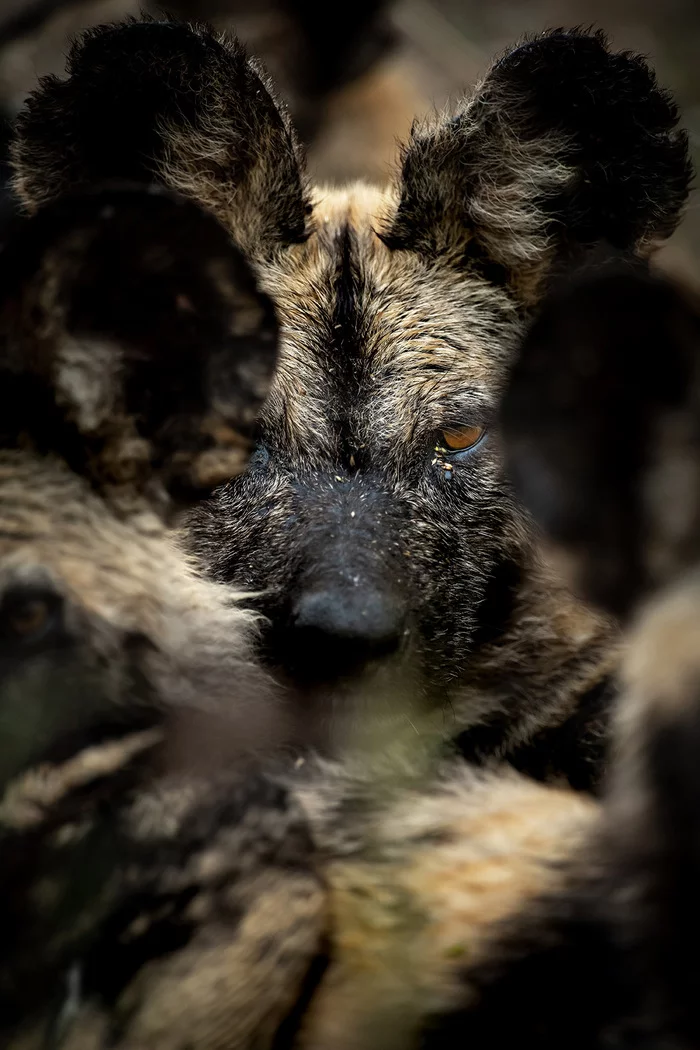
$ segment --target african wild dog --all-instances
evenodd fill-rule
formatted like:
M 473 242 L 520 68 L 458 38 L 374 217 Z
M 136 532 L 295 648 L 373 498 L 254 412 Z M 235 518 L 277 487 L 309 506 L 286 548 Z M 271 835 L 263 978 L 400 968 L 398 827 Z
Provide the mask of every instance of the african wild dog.
M 678 573 L 697 566 L 693 550 L 666 533 L 667 571 L 652 580 L 662 590 L 629 635 L 616 767 L 602 803 L 507 771 L 477 771 L 460 762 L 426 785 L 415 734 L 404 754 L 378 744 L 366 767 L 322 765 L 287 776 L 223 785 L 216 775 L 187 781 L 191 790 L 143 790 L 133 799 L 130 780 L 108 780 L 110 799 L 90 753 L 42 778 L 25 776 L 0 812 L 16 826 L 2 837 L 3 906 L 17 857 L 24 875 L 36 865 L 36 823 L 43 831 L 43 848 L 54 864 L 28 900 L 43 921 L 56 899 L 56 879 L 68 862 L 105 864 L 112 878 L 122 869 L 121 907 L 95 893 L 63 897 L 58 932 L 77 930 L 67 942 L 51 938 L 40 945 L 39 958 L 60 946 L 67 979 L 56 965 L 30 988 L 29 1024 L 11 1050 L 44 1047 L 47 1035 L 36 1000 L 55 1004 L 49 1038 L 66 1050 L 186 1050 L 235 1050 L 287 1046 L 297 1050 L 498 1047 L 521 1041 L 549 1049 L 697 1045 L 696 885 L 698 820 L 697 751 L 698 584 L 695 573 L 678 584 Z M 505 433 L 522 491 L 533 496 L 533 509 L 546 521 L 534 479 L 547 463 L 562 505 L 570 484 L 594 483 L 597 461 L 606 513 L 616 519 L 631 493 L 650 497 L 635 504 L 640 519 L 656 520 L 666 494 L 647 484 L 658 468 L 698 460 L 696 348 L 700 316 L 662 285 L 630 273 L 574 288 L 548 305 L 540 326 L 532 329 L 505 403 Z M 641 357 L 641 382 L 629 389 L 624 412 L 607 400 L 605 421 L 622 487 L 606 489 L 607 463 L 593 455 L 582 473 L 590 436 L 588 369 L 593 364 L 603 391 L 615 389 L 639 355 L 637 323 L 643 316 L 648 332 L 663 338 L 665 357 Z M 676 438 L 653 459 L 625 457 L 628 438 L 649 449 L 644 435 L 670 433 Z M 566 405 L 568 427 L 561 434 L 572 472 L 550 442 Z M 552 389 L 539 365 L 553 354 L 567 354 L 554 367 L 559 380 Z M 133 866 L 131 883 L 118 856 L 105 849 L 111 834 Z M 599 556 L 597 522 L 589 518 L 589 568 Z M 58 779 L 91 766 L 93 782 L 65 784 Z M 669 385 L 661 396 L 646 381 L 652 374 Z M 411 752 L 402 783 L 394 779 L 397 770 Z M 647 532 L 638 516 L 631 538 Z M 617 590 L 605 601 L 623 610 Z M 314 836 L 313 849 L 304 833 L 304 816 Z M 574 323 L 575 341 L 561 340 Z M 74 820 L 81 808 L 89 827 Z
M 503 403 L 502 424 L 516 487 L 548 535 L 554 555 L 577 589 L 628 621 L 628 650 L 622 662 L 622 691 L 616 721 L 617 744 L 603 808 L 589 841 L 556 875 L 563 883 L 554 894 L 547 892 L 506 931 L 501 944 L 465 973 L 474 1009 L 462 1010 L 436 1029 L 433 1046 L 508 1045 L 531 1034 L 540 1047 L 696 1047 L 700 1038 L 697 883 L 700 804 L 698 753 L 700 746 L 700 583 L 698 558 L 700 479 L 699 397 L 700 302 L 635 265 L 613 257 L 600 273 L 586 269 L 552 296 L 527 336 Z M 597 512 L 580 516 L 581 501 Z
M 278 309 L 282 333 L 281 355 L 272 390 L 260 415 L 258 446 L 247 471 L 223 487 L 194 517 L 191 541 L 213 578 L 259 591 L 258 607 L 270 620 L 265 653 L 327 745 L 332 746 L 363 722 L 356 712 L 368 704 L 414 718 L 432 711 L 467 754 L 497 753 L 536 773 L 564 772 L 581 787 L 596 779 L 603 745 L 608 675 L 616 660 L 613 624 L 574 600 L 541 565 L 532 528 L 505 478 L 494 416 L 509 360 L 524 320 L 537 306 L 551 273 L 581 246 L 602 239 L 645 258 L 673 230 L 687 195 L 690 163 L 674 105 L 640 57 L 610 51 L 602 34 L 556 31 L 534 38 L 501 57 L 474 93 L 451 113 L 416 127 L 403 153 L 402 173 L 389 188 L 308 189 L 295 133 L 262 72 L 235 42 L 216 38 L 204 28 L 146 21 L 91 30 L 69 55 L 67 80 L 45 79 L 20 117 L 14 151 L 17 190 L 29 211 L 75 186 L 108 176 L 161 181 L 203 203 L 230 229 Z
M 556 558 L 575 590 L 624 619 L 646 592 L 661 586 L 700 556 L 700 456 L 700 423 L 690 408 L 700 336 L 700 316 L 691 295 L 650 275 L 634 261 L 614 257 L 586 262 L 573 282 L 570 278 L 560 294 L 552 293 L 546 316 L 533 327 L 528 351 L 514 366 L 506 416 L 511 430 L 509 468 L 519 490 L 548 537 L 548 552 Z
M 300 791 L 320 842 L 330 828 L 330 849 L 339 852 L 338 833 L 359 823 L 361 848 L 336 857 L 324 867 L 335 924 L 329 968 L 304 1011 L 295 1046 L 307 1050 L 420 1046 L 432 1050 L 536 1045 L 543 1048 L 696 1047 L 700 1038 L 697 883 L 698 872 L 700 708 L 700 590 L 697 505 L 700 498 L 700 433 L 698 429 L 700 305 L 637 266 L 613 259 L 600 274 L 585 273 L 546 300 L 508 383 L 502 416 L 504 440 L 519 491 L 568 561 L 577 587 L 628 622 L 612 771 L 600 802 L 503 771 L 478 771 L 465 767 L 444 771 L 430 789 L 420 771 L 378 808 L 345 805 L 325 827 L 318 784 Z M 600 513 L 583 517 L 576 512 L 581 491 Z
M 140 187 L 106 189 L 63 200 L 18 225 L 0 254 L 0 924 L 0 1042 L 2 1046 L 59 1044 L 72 1004 L 99 994 L 114 999 L 129 984 L 132 1030 L 139 1030 L 132 975 L 148 982 L 148 960 L 184 941 L 201 969 L 215 956 L 217 937 L 226 961 L 212 978 L 219 993 L 226 965 L 256 953 L 286 926 L 284 962 L 265 948 L 269 995 L 240 1001 L 231 987 L 226 1008 L 238 1003 L 240 1028 L 275 1025 L 286 1007 L 279 974 L 299 985 L 323 919 L 323 896 L 311 868 L 300 869 L 311 848 L 301 815 L 277 787 L 252 776 L 240 781 L 241 764 L 259 744 L 282 739 L 284 716 L 270 683 L 251 657 L 257 617 L 241 608 L 237 593 L 201 578 L 169 537 L 175 511 L 246 464 L 251 423 L 268 388 L 276 355 L 277 328 L 272 309 L 227 234 L 209 214 L 165 191 Z M 201 860 L 200 889 L 206 890 L 205 864 L 212 864 L 211 897 L 193 895 L 188 871 Z M 179 989 L 183 1038 L 197 1019 L 184 984 Z M 172 1010 L 153 979 L 148 988 L 150 1007 Z M 224 900 L 215 891 L 224 870 L 236 878 Z M 270 928 L 269 895 L 287 903 Z M 245 911 L 247 922 L 235 932 L 235 918 Z M 196 922 L 201 936 L 186 937 Z
M 588 266 L 547 297 L 510 374 L 500 415 L 503 440 L 517 491 L 544 530 L 573 587 L 627 623 L 614 732 L 614 758 L 600 802 L 502 772 L 449 771 L 429 789 L 418 768 L 411 788 L 369 818 L 365 852 L 330 864 L 326 877 L 337 922 L 336 955 L 304 1017 L 299 1048 L 420 1047 L 431 1050 L 537 1045 L 545 1050 L 697 1046 L 700 1039 L 697 882 L 699 868 L 700 792 L 697 757 L 700 752 L 700 427 L 700 302 L 615 253 L 592 271 Z
M 448 214 L 443 232 L 425 226 L 436 206 L 422 180 L 418 154 L 437 149 L 446 130 L 416 141 L 406 156 L 404 200 L 380 242 L 367 224 L 369 214 L 390 204 L 368 190 L 327 198 L 316 209 L 317 230 L 305 244 L 307 202 L 291 131 L 240 52 L 182 27 L 144 24 L 96 34 L 74 56 L 70 81 L 46 85 L 28 111 L 17 147 L 20 191 L 33 204 L 73 183 L 102 174 L 143 175 L 143 154 L 151 155 L 169 182 L 205 201 L 230 223 L 276 299 L 288 337 L 275 388 L 262 421 L 263 442 L 247 477 L 227 489 L 198 522 L 199 547 L 217 578 L 237 576 L 251 587 L 269 589 L 262 609 L 272 617 L 270 655 L 299 681 L 321 680 L 316 692 L 329 712 L 348 689 L 326 684 L 380 656 L 378 675 L 362 681 L 361 692 L 407 691 L 421 670 L 421 695 L 452 706 L 457 730 L 486 719 L 482 743 L 502 743 L 506 724 L 513 739 L 527 739 L 539 724 L 563 719 L 579 694 L 599 690 L 603 626 L 544 583 L 533 566 L 527 530 L 503 483 L 493 436 L 473 454 L 447 450 L 433 419 L 449 428 L 469 418 L 476 421 L 451 439 L 453 444 L 478 435 L 490 409 L 519 319 L 518 302 L 534 299 L 525 284 L 547 261 L 533 201 L 519 201 L 520 240 L 511 243 L 486 226 L 479 240 L 512 272 L 521 254 L 538 258 L 517 263 L 518 292 L 492 281 L 496 267 L 462 243 L 470 234 Z M 640 165 L 640 201 L 652 184 L 660 199 L 616 234 L 631 243 L 670 228 L 685 191 L 685 145 L 670 134 L 675 118 L 640 65 L 608 56 L 598 40 L 575 40 L 583 66 L 588 60 L 619 76 L 637 74 L 637 92 L 648 91 L 649 124 L 625 163 Z M 133 82 L 140 106 L 159 53 L 169 73 L 156 84 L 152 107 L 133 112 L 122 96 L 115 119 L 105 119 L 111 60 L 119 63 L 120 91 Z M 550 194 L 576 170 L 553 163 L 551 135 L 534 143 L 532 162 Z M 490 83 L 496 99 L 508 86 L 508 76 L 522 76 L 527 47 L 494 71 Z M 591 211 L 586 221 L 604 226 L 608 202 L 592 194 L 587 204 L 580 195 L 560 207 Z M 570 52 L 573 38 L 551 38 L 529 48 L 556 68 L 558 51 Z M 493 127 L 476 123 L 484 149 L 498 149 Z M 165 117 L 173 137 L 164 144 L 153 129 Z M 414 206 L 411 238 L 399 229 Z M 529 105 L 537 119 L 537 81 L 533 80 Z M 109 142 L 93 134 L 95 121 L 109 130 Z M 441 330 L 435 331 L 435 305 L 442 295 Z M 519 188 L 505 169 L 505 195 Z M 214 163 L 210 157 L 214 133 L 222 153 Z M 227 82 L 234 108 L 215 86 Z M 187 94 L 195 82 L 203 89 L 196 98 Z M 451 191 L 447 169 L 441 193 Z M 167 107 L 176 104 L 178 128 Z M 454 357 L 464 343 L 463 363 Z
M 271 619 L 265 652 L 282 680 L 299 695 L 305 722 L 344 739 L 362 706 L 436 713 L 467 754 L 504 753 L 533 773 L 564 771 L 581 786 L 596 778 L 615 642 L 612 624 L 575 601 L 540 564 L 530 523 L 505 478 L 494 416 L 514 342 L 556 268 L 581 247 L 603 237 L 619 250 L 646 256 L 676 227 L 691 175 L 676 109 L 641 58 L 612 52 L 602 36 L 555 30 L 516 47 L 495 64 L 480 86 L 450 114 L 416 127 L 404 150 L 401 175 L 386 191 L 358 184 L 341 190 L 307 188 L 294 130 L 259 68 L 236 43 L 216 38 L 205 28 L 148 21 L 92 30 L 70 53 L 67 80 L 45 79 L 20 118 L 15 151 L 16 187 L 29 211 L 72 187 L 107 175 L 161 181 L 203 202 L 231 230 L 278 309 L 282 334 L 280 361 L 270 396 L 260 414 L 258 444 L 249 469 L 225 487 L 193 518 L 193 546 L 214 578 L 259 591 L 258 608 Z
M 629 622 L 612 770 L 600 803 L 508 773 L 479 773 L 464 767 L 427 791 L 418 773 L 416 787 L 371 815 L 363 850 L 330 863 L 325 873 L 338 926 L 329 970 L 306 1011 L 296 1047 L 419 1047 L 434 1050 L 530 1045 L 593 1050 L 608 1047 L 696 1047 L 700 1038 L 697 883 L 698 872 L 700 707 L 700 591 L 697 508 L 700 497 L 700 433 L 698 429 L 700 305 L 626 260 L 611 259 L 601 274 L 585 273 L 547 299 L 509 381 L 503 408 L 503 434 L 518 489 L 549 534 L 580 589 Z M 596 516 L 577 513 L 580 498 L 599 504 Z

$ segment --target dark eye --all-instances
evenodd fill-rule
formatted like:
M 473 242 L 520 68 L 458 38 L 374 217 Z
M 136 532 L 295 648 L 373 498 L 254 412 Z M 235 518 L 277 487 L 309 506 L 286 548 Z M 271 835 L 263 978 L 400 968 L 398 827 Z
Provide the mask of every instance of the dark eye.
M 0 604 L 0 632 L 6 641 L 13 641 L 23 643 L 31 643 L 40 641 L 60 625 L 61 599 L 55 592 L 36 588 L 19 587 L 5 593 Z
M 448 452 L 461 452 L 474 448 L 481 440 L 485 433 L 485 428 L 473 425 L 465 425 L 440 431 L 439 439 L 441 448 Z

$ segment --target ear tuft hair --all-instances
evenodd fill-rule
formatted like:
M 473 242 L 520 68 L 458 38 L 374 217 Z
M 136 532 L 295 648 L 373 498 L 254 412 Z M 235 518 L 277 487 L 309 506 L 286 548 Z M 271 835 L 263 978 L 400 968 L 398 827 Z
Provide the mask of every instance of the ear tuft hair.
M 688 193 L 691 170 L 685 133 L 677 129 L 678 111 L 669 94 L 658 86 L 653 72 L 642 58 L 629 52 L 612 53 L 604 34 L 557 29 L 525 41 L 498 60 L 470 99 L 460 105 L 455 114 L 415 128 L 404 151 L 398 206 L 383 235 L 390 247 L 417 251 L 429 257 L 446 255 L 459 265 L 476 265 L 485 259 L 505 268 L 508 279 L 527 288 L 554 260 L 602 239 L 616 248 L 645 255 L 675 228 Z
M 67 61 L 67 79 L 44 78 L 18 118 L 14 147 L 15 189 L 30 211 L 68 191 L 107 180 L 157 181 L 186 194 L 213 212 L 241 243 L 261 254 L 305 238 L 309 210 L 300 149 L 286 110 L 275 98 L 267 77 L 237 41 L 215 35 L 205 27 L 145 19 L 92 29 L 73 45 Z

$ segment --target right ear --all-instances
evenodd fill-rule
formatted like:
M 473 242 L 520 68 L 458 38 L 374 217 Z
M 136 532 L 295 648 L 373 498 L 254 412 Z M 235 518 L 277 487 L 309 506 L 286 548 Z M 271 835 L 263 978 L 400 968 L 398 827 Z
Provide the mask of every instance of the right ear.
M 455 113 L 415 127 L 404 152 L 396 206 L 379 233 L 390 248 L 415 252 L 427 260 L 441 260 L 456 268 L 474 271 L 491 281 L 506 284 L 520 301 L 530 305 L 540 299 L 553 267 L 568 265 L 581 249 L 605 241 L 618 250 L 645 256 L 674 230 L 687 196 L 691 172 L 686 135 L 678 129 L 678 109 L 641 56 L 611 50 L 603 34 L 554 30 L 521 43 L 495 62 L 472 96 L 460 102 Z
M 213 213 L 249 253 L 266 256 L 279 247 L 305 239 L 310 209 L 299 145 L 284 106 L 276 100 L 267 77 L 237 41 L 216 36 L 204 27 L 146 19 L 92 29 L 73 45 L 67 60 L 67 80 L 45 77 L 17 119 L 13 156 L 16 193 L 30 212 L 67 191 L 107 180 L 157 181 L 192 198 Z
M 258 290 L 252 271 L 219 223 L 195 204 L 161 189 L 121 186 L 63 198 L 21 222 L 0 253 L 0 442 L 7 447 L 28 446 L 60 457 L 104 492 L 123 495 L 126 503 L 145 498 L 164 511 L 172 499 L 190 503 L 247 466 L 252 426 L 269 388 L 277 357 L 277 323 L 270 299 Z

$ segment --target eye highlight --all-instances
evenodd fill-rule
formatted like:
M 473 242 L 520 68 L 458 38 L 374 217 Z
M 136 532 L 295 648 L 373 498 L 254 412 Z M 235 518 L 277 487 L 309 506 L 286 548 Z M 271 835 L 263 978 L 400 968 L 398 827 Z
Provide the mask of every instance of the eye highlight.
M 473 425 L 462 426 L 445 429 L 440 432 L 440 439 L 442 447 L 449 452 L 459 452 L 468 450 L 474 447 L 481 439 L 485 432 L 485 428 Z

